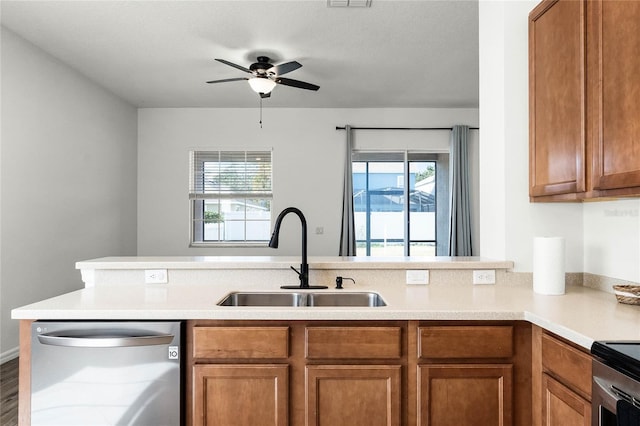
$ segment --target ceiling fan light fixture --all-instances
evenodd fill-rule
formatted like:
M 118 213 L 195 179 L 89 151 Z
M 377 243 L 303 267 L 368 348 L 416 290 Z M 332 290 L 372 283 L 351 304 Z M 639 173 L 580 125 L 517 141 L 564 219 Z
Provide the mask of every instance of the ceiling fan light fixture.
M 249 85 L 253 91 L 259 94 L 261 93 L 266 94 L 270 93 L 276 85 L 276 82 L 266 77 L 254 77 L 248 79 Z

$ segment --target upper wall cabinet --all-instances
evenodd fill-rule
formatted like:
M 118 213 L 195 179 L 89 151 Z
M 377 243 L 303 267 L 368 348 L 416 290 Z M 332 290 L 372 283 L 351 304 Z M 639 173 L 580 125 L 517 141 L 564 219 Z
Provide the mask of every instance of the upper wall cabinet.
M 587 30 L 588 40 L 588 61 L 589 137 L 593 151 L 593 189 L 598 191 L 600 195 L 640 195 L 640 1 L 601 1 L 588 2 L 587 11 L 589 18 Z
M 581 1 L 544 1 L 530 13 L 529 22 L 530 110 L 530 194 L 531 198 L 540 197 L 559 196 L 563 199 L 576 199 L 576 194 L 585 191 L 585 139 L 585 120 L 586 116 L 585 95 L 585 4 Z
M 590 198 L 640 195 L 640 80 L 640 54 L 640 2 L 607 0 L 544 0 L 529 14 L 530 120 L 530 200 L 535 201 L 575 201 Z

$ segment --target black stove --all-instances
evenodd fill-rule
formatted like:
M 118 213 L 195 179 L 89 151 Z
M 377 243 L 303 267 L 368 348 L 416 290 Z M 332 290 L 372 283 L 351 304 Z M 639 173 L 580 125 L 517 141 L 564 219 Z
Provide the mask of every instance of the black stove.
M 592 364 L 592 426 L 640 426 L 640 341 L 598 341 L 593 343 L 591 351 L 594 357 Z
M 598 358 L 605 364 L 618 371 L 632 378 L 637 381 L 640 381 L 640 341 L 595 341 L 591 348 L 591 353 Z

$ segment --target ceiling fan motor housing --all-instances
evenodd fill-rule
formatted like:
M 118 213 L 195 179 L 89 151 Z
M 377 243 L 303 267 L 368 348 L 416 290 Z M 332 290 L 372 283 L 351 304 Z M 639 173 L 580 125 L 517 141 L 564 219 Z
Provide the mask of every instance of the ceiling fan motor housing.
M 258 73 L 259 75 L 266 74 L 266 71 L 273 67 L 273 64 L 269 63 L 270 60 L 271 59 L 265 56 L 258 56 L 257 59 L 258 62 L 254 63 L 250 65 L 249 69 Z

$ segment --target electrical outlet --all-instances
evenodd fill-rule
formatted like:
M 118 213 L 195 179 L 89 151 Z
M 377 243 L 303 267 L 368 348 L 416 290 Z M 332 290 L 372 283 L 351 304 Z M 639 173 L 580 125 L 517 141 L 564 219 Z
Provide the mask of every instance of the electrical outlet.
M 473 270 L 473 285 L 495 284 L 495 270 Z
M 153 284 L 166 283 L 168 282 L 167 271 L 166 269 L 158 269 L 154 270 L 145 270 L 145 284 Z
M 417 285 L 425 284 L 429 284 L 429 270 L 406 270 L 406 284 Z

